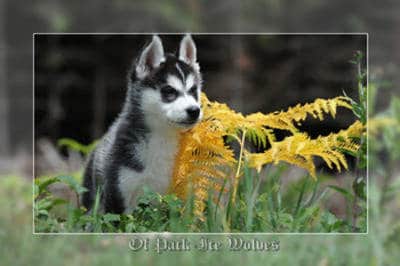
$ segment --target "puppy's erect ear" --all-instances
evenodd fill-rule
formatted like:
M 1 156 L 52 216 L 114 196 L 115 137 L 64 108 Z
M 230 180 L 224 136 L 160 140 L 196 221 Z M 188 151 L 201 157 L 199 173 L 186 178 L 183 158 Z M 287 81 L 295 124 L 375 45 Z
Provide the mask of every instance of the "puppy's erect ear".
M 143 79 L 145 77 L 149 74 L 151 70 L 157 67 L 164 61 L 165 61 L 164 52 L 163 46 L 160 38 L 156 35 L 154 35 L 151 43 L 144 49 L 136 66 L 136 75 L 139 79 Z
M 194 42 L 192 38 L 188 33 L 181 41 L 180 45 L 179 54 L 179 59 L 192 66 L 196 69 L 198 69 L 197 58 L 197 50 Z

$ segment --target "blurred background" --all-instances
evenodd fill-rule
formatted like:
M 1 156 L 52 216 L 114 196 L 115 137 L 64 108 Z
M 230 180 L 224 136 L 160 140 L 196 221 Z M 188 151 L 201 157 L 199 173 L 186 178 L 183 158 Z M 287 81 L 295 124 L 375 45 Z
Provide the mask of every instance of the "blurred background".
M 286 1 L 255 1 L 251 3 L 214 1 L 167 1 L 159 4 L 155 1 L 85 1 L 85 6 L 75 2 L 55 1 L 31 1 L 29 5 L 24 5 L 19 1 L 10 1 L 2 0 L 1 53 L 0 57 L 2 73 L 0 77 L 2 87 L 0 100 L 2 126 L 0 130 L 0 149 L 1 159 L 0 172 L 24 170 L 29 176 L 32 139 L 28 128 L 32 128 L 32 45 L 34 32 L 123 32 L 127 33 L 156 32 L 366 32 L 370 34 L 370 48 L 371 77 L 376 76 L 392 83 L 388 87 L 395 87 L 399 80 L 398 70 L 399 52 L 399 34 L 398 3 L 394 0 L 385 0 L 377 4 L 372 1 L 337 1 L 333 4 L 326 1 L 309 1 L 305 4 Z M 223 84 L 225 89 L 235 92 L 228 102 L 235 108 L 260 108 L 260 103 L 243 106 L 241 98 L 241 91 L 236 87 L 269 92 L 284 89 L 300 92 L 299 88 L 317 93 L 322 90 L 329 91 L 329 87 L 341 90 L 346 88 L 337 83 L 338 69 L 344 66 L 333 66 L 333 62 L 322 60 L 307 61 L 308 53 L 323 48 L 312 47 L 319 42 L 309 43 L 310 47 L 305 47 L 298 41 L 289 41 L 282 38 L 269 41 L 255 43 L 264 57 L 257 58 L 261 54 L 248 54 L 252 50 L 240 41 L 240 36 L 237 41 L 230 42 L 220 39 L 215 43 L 208 43 L 209 47 L 217 52 L 223 49 L 224 57 L 207 58 L 204 60 L 220 60 L 221 65 L 212 64 L 218 69 L 203 69 L 214 73 L 227 74 L 216 70 L 232 71 L 236 80 L 230 79 L 231 83 L 217 84 L 218 79 L 206 79 L 211 85 L 206 89 L 215 90 Z M 90 52 L 114 65 L 112 69 L 118 69 L 118 76 L 112 75 L 113 81 L 123 85 L 126 68 L 144 42 L 127 41 L 118 46 L 118 41 L 114 41 L 118 48 L 107 54 L 100 56 L 96 51 L 114 42 L 104 37 L 95 44 L 88 40 L 86 44 L 96 48 Z M 44 52 L 51 55 L 47 67 L 58 66 L 57 73 L 48 73 L 54 77 L 66 68 L 66 64 L 79 63 L 89 67 L 94 64 L 97 58 L 75 55 L 81 59 L 69 57 L 74 45 L 53 39 L 54 44 L 48 43 L 45 48 L 54 50 Z M 55 102 L 72 82 L 63 80 L 57 83 L 56 87 L 51 89 L 53 101 L 54 118 L 59 120 L 66 110 L 62 104 Z M 341 52 L 345 45 L 337 40 L 329 40 L 326 49 L 333 48 L 328 52 L 320 50 L 322 58 L 335 57 L 330 54 L 336 52 L 343 56 L 349 55 Z M 86 128 L 82 141 L 101 133 L 102 116 L 112 112 L 106 112 L 97 118 L 96 128 Z M 275 109 L 285 107 L 277 99 L 277 93 L 272 93 L 273 97 L 266 99 L 265 106 Z M 93 84 L 93 76 L 97 73 L 87 73 L 87 76 L 74 81 L 74 86 Z M 387 106 L 389 100 L 390 90 L 380 90 L 379 107 Z M 117 97 L 115 90 L 124 88 L 120 85 L 99 89 L 108 92 L 113 91 L 113 95 Z M 67 91 L 81 93 L 90 91 L 90 87 L 77 89 L 69 87 Z M 320 74 L 321 70 L 327 72 L 319 80 L 326 83 L 316 84 L 314 75 Z M 84 72 L 105 71 L 108 66 L 99 66 L 105 69 L 80 70 Z M 251 67 L 260 68 L 260 64 L 265 72 L 257 75 L 258 71 L 250 70 Z M 294 103 L 292 98 L 283 102 L 287 105 Z M 240 74 L 245 71 L 251 72 L 244 78 Z M 211 96 L 217 96 L 217 91 L 211 91 Z M 321 69 L 319 64 L 329 64 Z M 342 62 L 347 63 L 347 58 L 342 58 Z M 259 59 L 269 58 L 270 62 Z M 349 77 L 340 80 L 350 81 Z M 298 63 L 289 62 L 296 59 Z M 310 99 L 315 95 L 309 94 Z M 64 62 L 67 57 L 70 61 Z M 68 73 L 73 76 L 77 73 Z M 284 79 L 291 75 L 289 80 Z M 280 61 L 282 65 L 276 65 Z
M 399 107 L 393 100 L 399 96 L 400 36 L 400 2 L 396 0 L 371 1 L 347 0 L 330 1 L 326 0 L 292 1 L 287 0 L 245 1 L 200 1 L 196 0 L 140 1 L 119 0 L 115 1 L 95 0 L 79 1 L 44 0 L 20 1 L 0 0 L 0 175 L 0 204 L 2 211 L 0 222 L 0 238 L 4 244 L 0 249 L 0 256 L 4 265 L 57 265 L 63 259 L 65 265 L 80 263 L 102 265 L 118 262 L 132 265 L 181 264 L 247 263 L 251 265 L 264 265 L 266 261 L 271 265 L 397 265 L 400 259 L 398 251 L 400 247 L 399 146 L 399 136 L 393 126 L 379 129 L 385 136 L 370 137 L 369 200 L 369 234 L 364 236 L 266 236 L 265 239 L 280 239 L 282 251 L 275 253 L 222 252 L 213 254 L 191 253 L 151 256 L 147 253 L 130 253 L 127 248 L 127 237 L 46 237 L 32 236 L 31 197 L 32 188 L 28 181 L 32 176 L 33 115 L 32 92 L 33 64 L 32 33 L 37 32 L 110 32 L 131 33 L 154 32 L 303 32 L 367 32 L 369 36 L 369 77 L 374 86 L 376 104 L 371 115 L 386 115 L 399 119 Z M 219 38 L 220 44 L 209 44 L 212 49 L 226 49 L 226 61 L 210 72 L 229 71 L 242 74 L 236 77 L 241 80 L 240 88 L 260 89 L 249 85 L 262 85 L 264 91 L 270 90 L 287 89 L 294 84 L 292 78 L 288 82 L 279 76 L 270 76 L 269 70 L 283 66 L 266 63 L 262 66 L 267 76 L 255 75 L 259 71 L 249 70 L 250 74 L 245 79 L 243 66 L 260 68 L 262 60 L 250 52 L 243 40 L 230 44 Z M 62 104 L 62 97 L 78 97 L 90 88 L 72 88 L 72 84 L 64 80 L 56 83 L 53 79 L 54 90 L 44 83 L 42 99 L 46 104 L 55 104 L 53 110 L 44 104 L 40 120 L 45 131 L 40 133 L 51 140 L 57 137 L 62 127 L 60 118 L 65 119 L 71 109 Z M 66 70 L 62 63 L 65 58 L 52 49 L 68 50 L 73 44 L 58 38 L 48 42 L 42 42 L 51 61 L 43 64 L 46 72 L 52 63 L 60 67 L 44 74 L 56 79 L 58 73 Z M 298 44 L 290 47 L 282 38 L 283 43 L 263 52 L 272 56 L 289 53 L 297 53 L 300 57 L 305 49 L 314 50 Z M 78 139 L 84 141 L 98 135 L 108 122 L 108 112 L 100 115 L 97 126 L 85 125 L 85 132 Z M 122 85 L 130 58 L 119 51 L 111 62 L 118 62 L 118 73 L 111 78 Z M 326 60 L 314 60 L 305 65 L 314 71 L 300 68 L 284 70 L 300 79 L 307 75 L 316 75 L 320 70 L 315 67 Z M 302 87 L 317 93 L 322 92 L 316 88 L 323 88 L 326 93 L 337 93 L 328 89 L 340 84 L 332 86 L 314 81 L 306 81 Z M 78 80 L 76 84 L 93 84 L 93 69 L 82 69 L 88 76 L 68 73 Z M 239 96 L 232 95 L 227 101 L 233 107 L 248 113 L 253 105 L 243 105 Z M 123 94 L 115 92 L 124 88 L 119 85 L 102 88 L 104 94 L 109 88 L 114 95 L 106 100 L 120 102 Z M 217 81 L 209 78 L 210 95 L 219 100 Z M 269 103 L 256 108 L 285 108 L 282 104 L 269 98 Z M 320 54 L 325 58 L 335 51 L 331 48 L 342 45 L 331 39 L 329 54 Z M 53 115 L 59 121 L 52 132 L 48 117 Z M 94 116 L 94 109 L 86 114 L 80 114 L 87 119 Z M 88 63 L 95 58 L 82 58 L 75 61 Z M 129 47 L 130 56 L 134 56 L 137 50 Z M 171 47 L 175 45 L 179 38 L 171 38 Z M 347 75 L 339 81 L 352 82 Z M 258 40 L 253 40 L 254 47 L 261 45 Z M 96 40 L 84 40 L 88 46 Z M 141 40 L 137 47 L 143 46 L 145 39 Z M 268 40 L 264 44 L 271 45 L 274 41 Z M 68 91 L 77 95 L 63 95 Z M 93 50 L 91 56 L 100 56 Z M 94 108 L 95 103 L 91 102 L 87 105 Z M 290 62 L 286 68 L 295 67 Z M 346 66 L 340 66 L 340 71 L 344 71 Z M 292 104 L 288 98 L 284 104 Z M 202 41 L 196 37 L 199 46 Z M 102 40 L 95 50 L 102 46 Z M 56 99 L 53 103 L 49 97 Z

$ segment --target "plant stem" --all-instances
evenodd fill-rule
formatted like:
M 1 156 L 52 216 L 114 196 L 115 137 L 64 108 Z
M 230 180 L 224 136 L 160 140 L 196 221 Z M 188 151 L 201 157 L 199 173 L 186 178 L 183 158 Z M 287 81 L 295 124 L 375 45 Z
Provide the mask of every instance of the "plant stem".
M 244 130 L 242 134 L 242 137 L 240 145 L 240 152 L 239 157 L 237 170 L 235 175 L 233 192 L 232 197 L 232 204 L 234 204 L 237 192 L 237 188 L 239 183 L 240 172 L 241 168 L 242 160 L 244 149 L 244 145 L 246 133 L 246 130 Z

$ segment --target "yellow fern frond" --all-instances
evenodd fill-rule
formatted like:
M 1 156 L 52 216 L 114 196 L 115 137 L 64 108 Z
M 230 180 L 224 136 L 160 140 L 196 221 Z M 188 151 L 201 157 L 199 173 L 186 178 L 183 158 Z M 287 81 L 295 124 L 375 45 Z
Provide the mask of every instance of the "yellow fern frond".
M 316 156 L 321 157 L 331 169 L 334 165 L 340 172 L 342 165 L 346 170 L 348 166 L 344 156 L 339 149 L 347 150 L 355 153 L 359 148 L 359 144 L 354 141 L 354 137 L 359 137 L 365 130 L 364 126 L 358 120 L 348 128 L 337 133 L 333 133 L 327 136 L 321 136 L 315 139 L 311 139 L 306 133 L 297 133 L 292 136 L 286 138 L 282 141 L 272 143 L 271 148 L 265 152 L 260 154 L 248 154 L 247 158 L 250 167 L 253 167 L 260 170 L 263 165 L 270 163 L 276 163 L 283 161 L 290 163 L 305 169 L 309 172 L 311 176 L 315 178 L 315 167 L 313 161 L 313 157 Z
M 290 107 L 287 111 L 276 112 L 268 114 L 256 113 L 248 115 L 245 118 L 241 113 L 237 113 L 230 109 L 227 105 L 209 101 L 209 100 L 203 92 L 202 98 L 203 107 L 205 107 L 204 113 L 206 117 L 215 123 L 215 126 L 223 130 L 225 134 L 233 134 L 237 135 L 238 132 L 246 131 L 250 140 L 256 145 L 266 147 L 266 139 L 270 143 L 275 141 L 275 137 L 271 129 L 289 130 L 292 134 L 298 131 L 296 126 L 299 122 L 303 121 L 310 115 L 323 121 L 324 113 L 330 114 L 334 118 L 338 107 L 343 107 L 351 109 L 350 98 L 342 96 L 331 99 L 317 99 L 312 103 L 308 103 L 304 105 L 299 104 L 294 107 Z
M 330 168 L 335 167 L 340 170 L 342 166 L 347 169 L 347 163 L 341 150 L 357 151 L 360 146 L 352 139 L 361 135 L 364 129 L 360 122 L 356 122 L 346 130 L 333 134 L 312 139 L 305 133 L 298 132 L 296 126 L 310 115 L 321 120 L 328 114 L 335 118 L 337 107 L 351 108 L 350 101 L 348 97 L 337 97 L 333 99 L 318 99 L 312 103 L 292 107 L 287 110 L 268 114 L 257 113 L 246 116 L 232 110 L 225 104 L 209 101 L 205 94 L 201 94 L 201 99 L 204 116 L 202 121 L 191 130 L 181 133 L 178 152 L 176 156 L 170 187 L 170 192 L 175 194 L 179 197 L 185 199 L 189 191 L 193 192 L 195 212 L 200 219 L 204 208 L 204 202 L 208 199 L 210 190 L 220 191 L 227 178 L 234 178 L 231 183 L 235 193 L 243 162 L 248 161 L 250 167 L 259 169 L 265 164 L 283 161 L 293 164 L 308 170 L 313 177 L 315 177 L 315 167 L 313 161 L 313 156 L 320 156 Z M 223 140 L 227 137 L 231 137 L 240 143 L 244 159 L 235 160 L 233 151 Z M 244 149 L 245 138 L 258 146 L 266 147 L 267 141 L 271 146 L 267 151 L 257 154 L 252 154 Z M 292 135 L 277 143 L 274 133 L 274 129 L 288 130 Z
M 296 124 L 306 119 L 310 115 L 315 118 L 322 120 L 324 119 L 324 113 L 330 114 L 335 119 L 337 107 L 344 107 L 350 109 L 352 108 L 350 104 L 350 99 L 344 96 L 340 96 L 332 99 L 317 99 L 312 103 L 308 103 L 304 105 L 299 104 L 294 107 L 290 107 L 287 111 L 283 111 L 267 114 L 257 113 L 249 115 L 245 118 L 247 123 L 251 123 L 248 126 L 252 128 L 268 127 L 276 129 L 287 130 L 293 133 L 297 132 Z
M 208 191 L 213 189 L 219 191 L 226 175 L 220 168 L 223 166 L 231 166 L 236 162 L 233 151 L 224 143 L 223 137 L 227 135 L 230 127 L 233 128 L 229 123 L 233 123 L 233 121 L 226 120 L 222 123 L 221 118 L 230 114 L 228 108 L 214 109 L 222 107 L 222 105 L 212 106 L 203 103 L 203 107 L 204 117 L 203 121 L 190 130 L 181 134 L 180 138 L 179 147 L 174 166 L 170 191 L 174 193 L 179 197 L 185 199 L 190 188 L 191 188 L 194 194 L 195 213 L 199 218 L 204 208 L 204 202 L 208 197 Z M 210 116 L 217 113 L 217 117 Z M 219 112 L 213 112 L 213 110 L 219 110 Z

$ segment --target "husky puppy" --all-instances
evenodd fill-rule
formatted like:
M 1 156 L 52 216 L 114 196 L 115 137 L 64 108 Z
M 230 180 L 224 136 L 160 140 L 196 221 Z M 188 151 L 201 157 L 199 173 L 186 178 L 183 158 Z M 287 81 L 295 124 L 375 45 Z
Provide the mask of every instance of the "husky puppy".
M 103 212 L 120 213 L 130 213 L 135 206 L 137 197 L 145 184 L 157 192 L 163 194 L 168 188 L 178 147 L 179 132 L 192 128 L 202 118 L 202 112 L 200 106 L 200 95 L 202 80 L 199 66 L 196 56 L 196 47 L 190 35 L 186 35 L 180 42 L 179 55 L 165 54 L 161 40 L 158 36 L 154 36 L 151 42 L 143 51 L 129 73 L 126 98 L 121 112 L 90 156 L 84 172 L 83 186 L 89 190 L 83 194 L 82 203 L 88 210 L 92 208 L 98 187 L 101 192 L 100 207 Z

